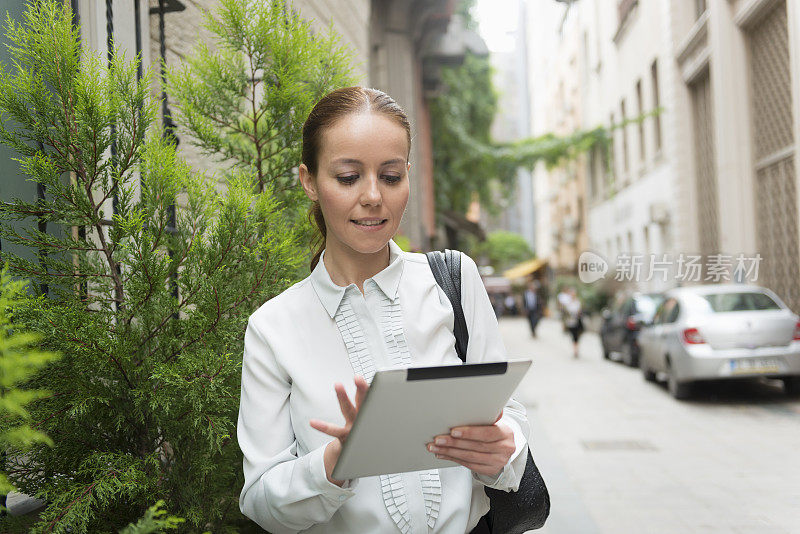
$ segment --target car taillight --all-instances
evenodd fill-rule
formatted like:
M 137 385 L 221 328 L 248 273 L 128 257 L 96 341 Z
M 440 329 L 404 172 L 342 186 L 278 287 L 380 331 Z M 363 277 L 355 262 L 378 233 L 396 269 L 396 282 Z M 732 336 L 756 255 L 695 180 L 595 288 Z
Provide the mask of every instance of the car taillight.
M 685 343 L 690 344 L 701 344 L 705 343 L 705 341 L 699 332 L 698 328 L 689 328 L 683 330 L 683 339 Z
M 793 340 L 800 341 L 800 322 L 799 320 L 796 324 L 793 336 Z
M 627 329 L 632 331 L 634 330 L 638 330 L 638 325 L 636 321 L 635 321 L 633 317 L 628 317 L 626 321 L 626 327 Z

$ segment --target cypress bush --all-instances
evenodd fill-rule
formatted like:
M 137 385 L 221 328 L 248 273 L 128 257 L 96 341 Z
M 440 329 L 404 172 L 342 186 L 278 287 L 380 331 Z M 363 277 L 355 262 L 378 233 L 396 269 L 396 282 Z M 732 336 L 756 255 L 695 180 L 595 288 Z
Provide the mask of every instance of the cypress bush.
M 47 505 L 31 532 L 113 532 L 130 524 L 157 524 L 151 504 L 162 499 L 168 512 L 186 519 L 160 525 L 181 532 L 242 532 L 253 526 L 238 510 L 238 495 L 243 482 L 240 453 L 234 434 L 238 409 L 243 335 L 248 316 L 258 306 L 287 287 L 299 263 L 295 234 L 283 224 L 285 216 L 268 183 L 259 193 L 252 186 L 256 179 L 250 169 L 241 167 L 228 174 L 228 188 L 221 194 L 207 176 L 193 171 L 177 156 L 174 145 L 154 125 L 158 103 L 150 100 L 149 78 L 136 79 L 137 64 L 116 53 L 110 61 L 80 48 L 78 33 L 62 0 L 32 0 L 21 21 L 6 20 L 5 29 L 14 64 L 0 66 L 0 140 L 15 149 L 22 174 L 45 190 L 40 200 L 4 199 L 0 204 L 0 235 L 5 241 L 35 249 L 35 260 L 3 252 L 12 275 L 29 278 L 38 293 L 17 303 L 14 323 L 41 336 L 42 348 L 63 355 L 25 382 L 25 389 L 51 392 L 29 403 L 30 427 L 51 437 L 53 446 L 34 442 L 24 456 L 6 466 L 8 478 L 21 492 L 44 499 Z M 9 430 L 3 419 L 0 434 Z

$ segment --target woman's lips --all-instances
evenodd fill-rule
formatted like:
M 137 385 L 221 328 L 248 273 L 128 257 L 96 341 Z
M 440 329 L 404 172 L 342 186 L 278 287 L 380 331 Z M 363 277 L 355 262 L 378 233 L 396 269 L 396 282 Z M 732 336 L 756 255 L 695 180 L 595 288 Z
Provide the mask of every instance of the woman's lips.
M 375 231 L 383 229 L 388 221 L 387 219 L 367 219 L 351 220 L 351 223 L 355 224 L 358 228 L 364 231 Z

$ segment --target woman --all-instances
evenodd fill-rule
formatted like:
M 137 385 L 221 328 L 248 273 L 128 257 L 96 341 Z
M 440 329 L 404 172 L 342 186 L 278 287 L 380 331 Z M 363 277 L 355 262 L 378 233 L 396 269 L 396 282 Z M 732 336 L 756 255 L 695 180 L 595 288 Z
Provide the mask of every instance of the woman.
M 565 314 L 565 325 L 571 336 L 573 341 L 573 356 L 576 360 L 579 354 L 578 349 L 579 339 L 584 330 L 582 305 L 574 287 L 569 287 L 566 291 L 563 305 Z
M 250 316 L 245 336 L 238 438 L 244 457 L 245 483 L 240 496 L 241 511 L 271 533 L 455 533 L 470 532 L 489 508 L 483 485 L 516 491 L 526 464 L 528 424 L 523 406 L 511 399 L 494 425 L 456 428 L 427 445 L 430 453 L 460 463 L 460 467 L 342 480 L 330 476 L 376 369 L 387 366 L 425 366 L 461 364 L 454 347 L 452 306 L 434 279 L 424 255 L 403 252 L 391 239 L 397 230 L 409 198 L 410 124 L 404 112 L 388 95 L 373 89 L 351 87 L 333 91 L 316 104 L 304 125 L 302 159 L 298 174 L 305 192 L 313 202 L 311 213 L 322 237 L 321 248 L 311 262 L 312 274 L 263 305 Z M 467 357 L 469 362 L 506 359 L 497 323 L 474 262 L 462 256 L 462 297 L 470 338 Z M 436 408 L 409 406 L 409 418 L 415 410 Z

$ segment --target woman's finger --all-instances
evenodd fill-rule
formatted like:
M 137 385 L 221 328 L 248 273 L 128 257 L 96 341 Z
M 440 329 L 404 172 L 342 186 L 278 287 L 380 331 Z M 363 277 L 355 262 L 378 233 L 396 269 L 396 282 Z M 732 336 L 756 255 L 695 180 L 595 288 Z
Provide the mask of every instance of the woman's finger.
M 497 452 L 497 443 L 499 442 L 490 443 L 473 440 L 457 439 L 449 437 L 443 437 L 439 436 L 432 444 L 437 447 L 446 448 L 452 448 L 477 451 L 486 453 Z
M 461 461 L 480 464 L 493 465 L 495 464 L 504 465 L 505 461 L 504 455 L 492 452 L 493 453 L 482 452 L 471 450 L 437 446 L 428 449 L 432 452 L 459 459 Z
M 437 458 L 451 461 L 463 466 L 479 474 L 490 476 L 496 476 L 503 468 L 503 466 L 491 465 L 468 462 L 461 459 L 440 454 L 436 454 Z
M 450 435 L 455 438 L 461 438 L 478 441 L 487 442 L 492 442 L 500 440 L 506 437 L 502 428 L 496 423 L 492 425 L 456 427 L 451 429 Z
M 355 400 L 356 404 L 356 410 L 359 411 L 361 406 L 369 388 L 369 386 L 364 378 L 360 375 L 356 375 L 354 379 L 355 384 L 357 389 L 356 394 Z
M 315 419 L 310 419 L 309 422 L 310 426 L 315 429 L 326 434 L 344 441 L 348 434 L 349 433 L 347 429 L 343 427 L 339 427 L 330 423 Z
M 348 397 L 343 385 L 340 383 L 336 383 L 334 387 L 340 407 L 342 413 L 348 423 L 351 423 L 355 418 L 357 412 Z

